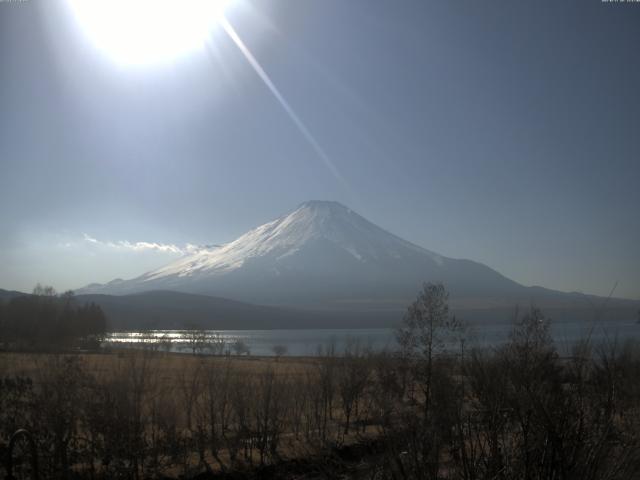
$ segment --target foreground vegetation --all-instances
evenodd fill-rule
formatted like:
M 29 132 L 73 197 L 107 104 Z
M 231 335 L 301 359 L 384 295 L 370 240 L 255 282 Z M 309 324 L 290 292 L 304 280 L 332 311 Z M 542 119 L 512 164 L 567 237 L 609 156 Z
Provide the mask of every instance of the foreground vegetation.
M 508 343 L 491 351 L 467 350 L 462 326 L 449 315 L 446 292 L 440 285 L 428 285 L 410 309 L 398 337 L 401 349 L 396 353 L 372 353 L 354 343 L 338 356 L 330 347 L 313 358 L 262 359 L 169 354 L 155 351 L 131 351 L 114 354 L 66 355 L 5 353 L 0 358 L 0 438 L 5 440 L 18 428 L 29 428 L 36 440 L 42 478 L 203 478 L 239 474 L 264 478 L 491 479 L 640 479 L 640 348 L 632 344 L 591 345 L 588 339 L 576 346 L 572 357 L 560 359 L 550 338 L 548 321 L 534 308 L 516 320 Z M 25 474 L 29 467 L 25 450 L 14 454 Z

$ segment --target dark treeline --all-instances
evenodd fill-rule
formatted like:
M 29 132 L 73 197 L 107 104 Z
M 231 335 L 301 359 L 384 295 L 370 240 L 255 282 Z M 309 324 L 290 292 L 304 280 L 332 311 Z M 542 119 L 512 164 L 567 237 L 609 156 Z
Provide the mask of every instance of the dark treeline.
M 396 353 L 373 353 L 353 342 L 341 356 L 328 347 L 319 351 L 318 357 L 287 366 L 284 360 L 242 361 L 231 357 L 172 355 L 150 350 L 106 356 L 110 363 L 95 367 L 84 357 L 70 355 L 45 357 L 33 378 L 5 375 L 0 392 L 0 438 L 6 439 L 15 428 L 26 427 L 36 436 L 44 478 L 203 478 L 240 472 L 248 477 L 261 470 L 263 478 L 301 478 L 301 472 L 277 470 L 291 458 L 305 458 L 304 469 L 313 478 L 512 480 L 595 480 L 640 478 L 640 349 L 632 344 L 592 345 L 588 338 L 576 346 L 570 358 L 560 358 L 549 334 L 549 321 L 535 308 L 517 317 L 508 343 L 493 350 L 474 351 L 465 344 L 463 326 L 449 315 L 446 290 L 440 285 L 427 285 L 409 309 L 398 335 L 400 350 Z M 354 444 L 364 447 L 353 464 L 337 453 Z M 273 468 L 272 477 L 264 476 L 266 466 Z
M 91 348 L 99 347 L 100 341 L 107 329 L 107 321 L 100 307 L 92 303 L 79 305 L 71 291 L 58 295 L 52 287 L 43 287 L 38 284 L 31 295 L 16 296 L 5 303 L 0 301 L 0 344 L 6 349 L 19 349 L 54 350 L 76 346 Z

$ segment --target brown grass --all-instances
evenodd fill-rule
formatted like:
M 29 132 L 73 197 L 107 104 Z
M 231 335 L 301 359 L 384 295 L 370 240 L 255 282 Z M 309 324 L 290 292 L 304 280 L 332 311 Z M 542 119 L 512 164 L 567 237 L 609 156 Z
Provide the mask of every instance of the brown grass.
M 37 381 L 41 368 L 54 358 L 58 359 L 65 356 L 72 356 L 81 359 L 82 365 L 88 373 L 99 376 L 120 371 L 126 366 L 131 357 L 139 357 L 146 356 L 153 362 L 153 367 L 161 372 L 162 379 L 168 382 L 177 381 L 184 372 L 200 367 L 215 367 L 230 362 L 231 366 L 236 372 L 250 374 L 260 373 L 270 368 L 278 375 L 300 375 L 304 374 L 317 364 L 317 359 L 310 357 L 281 357 L 277 359 L 273 357 L 247 356 L 199 356 L 177 353 L 160 353 L 132 349 L 132 350 L 104 353 L 58 354 L 54 353 L 12 352 L 0 352 L 0 376 L 24 376 L 32 378 Z

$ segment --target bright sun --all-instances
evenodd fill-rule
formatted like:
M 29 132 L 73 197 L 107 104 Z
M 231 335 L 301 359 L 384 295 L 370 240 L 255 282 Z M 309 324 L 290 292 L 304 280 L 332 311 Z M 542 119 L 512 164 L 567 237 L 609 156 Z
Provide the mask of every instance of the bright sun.
M 97 46 L 103 50 L 119 64 L 128 65 L 149 64 L 168 60 L 189 51 L 202 47 L 212 28 L 223 16 L 225 8 L 230 0 L 68 0 L 78 20 Z

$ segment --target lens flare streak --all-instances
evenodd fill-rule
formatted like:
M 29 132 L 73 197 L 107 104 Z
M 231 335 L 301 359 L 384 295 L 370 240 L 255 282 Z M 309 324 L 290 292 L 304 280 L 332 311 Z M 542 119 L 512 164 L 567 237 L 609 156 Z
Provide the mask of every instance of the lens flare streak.
M 268 88 L 293 122 L 300 132 L 336 179 L 349 191 L 349 186 L 327 154 L 304 123 L 281 93 L 242 40 L 227 19 L 223 17 L 220 21 L 222 27 L 236 45 L 252 67 Z

